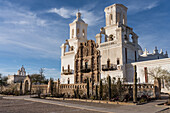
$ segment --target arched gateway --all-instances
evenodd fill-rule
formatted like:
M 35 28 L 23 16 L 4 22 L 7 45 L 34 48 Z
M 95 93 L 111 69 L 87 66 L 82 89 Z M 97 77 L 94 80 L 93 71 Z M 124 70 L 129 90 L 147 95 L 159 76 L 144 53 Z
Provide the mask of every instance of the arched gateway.
M 25 94 L 29 92 L 31 92 L 31 84 L 32 86 L 31 80 L 29 74 L 24 80 L 22 91 L 23 91 L 23 94 Z

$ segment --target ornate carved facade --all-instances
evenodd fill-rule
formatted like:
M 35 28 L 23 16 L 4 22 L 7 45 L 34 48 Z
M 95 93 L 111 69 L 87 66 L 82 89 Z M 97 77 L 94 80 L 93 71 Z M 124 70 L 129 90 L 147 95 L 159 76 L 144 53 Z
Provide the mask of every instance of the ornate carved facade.
M 97 51 L 97 46 L 93 40 L 88 40 L 85 44 L 85 42 L 80 44 L 80 45 L 78 49 L 77 54 L 75 56 L 75 67 L 74 78 L 75 76 L 74 81 L 75 79 L 74 83 L 86 83 L 87 78 L 89 78 L 89 82 L 92 83 L 98 83 L 100 78 L 100 53 L 98 49 Z

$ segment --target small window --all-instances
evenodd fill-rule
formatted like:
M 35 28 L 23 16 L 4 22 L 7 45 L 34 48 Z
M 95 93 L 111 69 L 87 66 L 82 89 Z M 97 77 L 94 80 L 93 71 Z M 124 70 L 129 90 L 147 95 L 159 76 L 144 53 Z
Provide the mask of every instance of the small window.
M 97 75 L 97 82 L 99 82 L 99 72 Z
M 117 60 L 117 65 L 119 65 L 120 64 L 119 57 Z
M 120 20 L 120 13 L 117 13 L 117 21 L 119 24 Z
M 84 39 L 85 37 L 85 30 L 83 28 L 83 35 L 82 33 Z
M 127 65 L 127 48 L 125 48 L 125 61 Z
M 74 29 L 72 29 L 72 38 L 74 38 Z
M 68 77 L 68 84 L 70 84 L 70 79 Z
M 85 69 L 89 68 L 88 67 L 88 62 L 85 62 Z
M 110 65 L 110 59 L 108 59 L 107 62 L 107 66 L 109 69 Z
M 70 70 L 70 65 L 68 65 L 68 73 Z
M 110 19 L 113 20 L 113 17 L 111 13 L 110 15 Z
M 79 33 L 79 27 L 77 30 L 77 36 Z
M 62 66 L 62 70 L 64 73 L 64 66 Z
M 144 67 L 145 80 L 146 83 L 148 83 L 148 72 L 147 67 Z
M 132 36 L 133 38 L 132 34 L 129 34 L 129 41 L 132 42 L 133 42 Z
M 137 60 L 137 54 L 136 56 L 137 52 L 135 50 L 135 63 Z
M 125 15 L 123 15 L 123 24 L 125 24 Z

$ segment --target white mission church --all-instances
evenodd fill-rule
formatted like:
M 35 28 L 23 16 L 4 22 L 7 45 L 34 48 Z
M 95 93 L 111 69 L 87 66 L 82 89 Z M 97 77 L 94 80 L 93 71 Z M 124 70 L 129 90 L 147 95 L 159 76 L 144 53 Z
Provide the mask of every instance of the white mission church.
M 70 37 L 65 43 L 61 45 L 61 81 L 60 79 L 61 84 L 70 84 L 83 83 L 83 76 L 89 77 L 91 81 L 96 78 L 96 84 L 98 81 L 98 79 L 102 79 L 107 77 L 108 75 L 117 79 L 120 78 L 127 83 L 133 83 L 133 72 L 134 74 L 133 66 L 136 65 L 137 67 L 137 75 L 138 83 L 150 83 L 154 81 L 148 76 L 148 71 L 156 67 L 161 67 L 170 71 L 170 58 L 168 58 L 168 54 L 166 50 L 165 54 L 162 50 L 159 53 L 157 47 L 153 50 L 153 53 L 149 53 L 145 48 L 144 52 L 138 42 L 138 34 L 134 33 L 133 29 L 127 25 L 127 7 L 121 4 L 114 4 L 109 6 L 104 9 L 106 21 L 106 26 L 101 28 L 99 33 L 95 35 L 96 41 L 88 40 L 87 37 L 87 30 L 88 24 L 84 22 L 81 18 L 81 14 L 79 11 L 76 15 L 76 19 L 73 22 L 69 24 L 70 28 Z M 86 56 L 78 56 L 78 51 L 83 51 L 83 45 L 85 49 L 87 47 L 88 47 L 87 52 Z M 96 53 L 92 51 L 95 46 L 96 50 Z M 91 70 L 92 67 L 96 68 L 96 70 Z M 80 61 L 81 66 L 76 62 Z M 89 47 L 88 44 L 92 44 Z M 93 54 L 88 54 L 88 52 L 91 53 Z M 78 71 L 80 68 L 81 72 Z M 84 53 L 81 54 L 84 55 Z

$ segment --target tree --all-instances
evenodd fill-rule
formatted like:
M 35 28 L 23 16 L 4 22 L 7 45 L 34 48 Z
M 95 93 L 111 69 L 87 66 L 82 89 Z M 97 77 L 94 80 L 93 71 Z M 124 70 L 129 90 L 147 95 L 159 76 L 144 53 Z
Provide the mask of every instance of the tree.
M 96 90 L 96 101 L 98 98 L 98 86 L 96 84 L 95 90 L 96 88 L 95 92 Z
M 77 97 L 78 98 L 80 98 L 79 91 L 79 86 L 77 86 L 77 91 L 76 89 Z
M 170 72 L 168 70 L 164 69 L 161 68 L 161 67 L 158 67 L 150 69 L 148 73 L 151 77 L 152 78 L 157 79 L 161 79 L 161 81 L 165 81 L 165 86 L 169 91 L 170 89 Z
M 7 85 L 7 83 L 8 77 L 6 76 L 2 76 L 2 74 L 0 74 L 0 85 L 3 86 Z
M 54 81 L 51 77 L 50 79 L 51 82 L 50 87 L 52 97 L 54 93 L 54 92 L 53 88 L 54 90 Z
M 110 101 L 111 99 L 111 78 L 112 77 L 108 76 L 108 95 Z
M 32 74 L 31 77 L 32 83 L 38 84 L 39 82 L 39 84 L 44 83 L 45 79 L 46 81 L 45 76 L 38 74 Z
M 122 84 L 120 80 L 120 78 L 118 78 L 117 85 L 117 91 L 119 98 L 121 96 L 122 90 Z
M 102 86 L 103 96 L 102 94 L 102 99 L 106 99 L 108 96 L 108 87 L 109 89 L 108 84 L 108 79 L 106 78 L 103 79 L 104 82 L 101 83 L 103 83 Z
M 118 95 L 117 91 L 116 78 L 114 76 L 112 79 L 111 87 L 112 97 L 116 97 Z
M 103 94 L 103 89 L 102 80 L 100 80 L 100 86 L 99 89 L 100 87 L 99 91 L 100 99 L 101 101 Z

